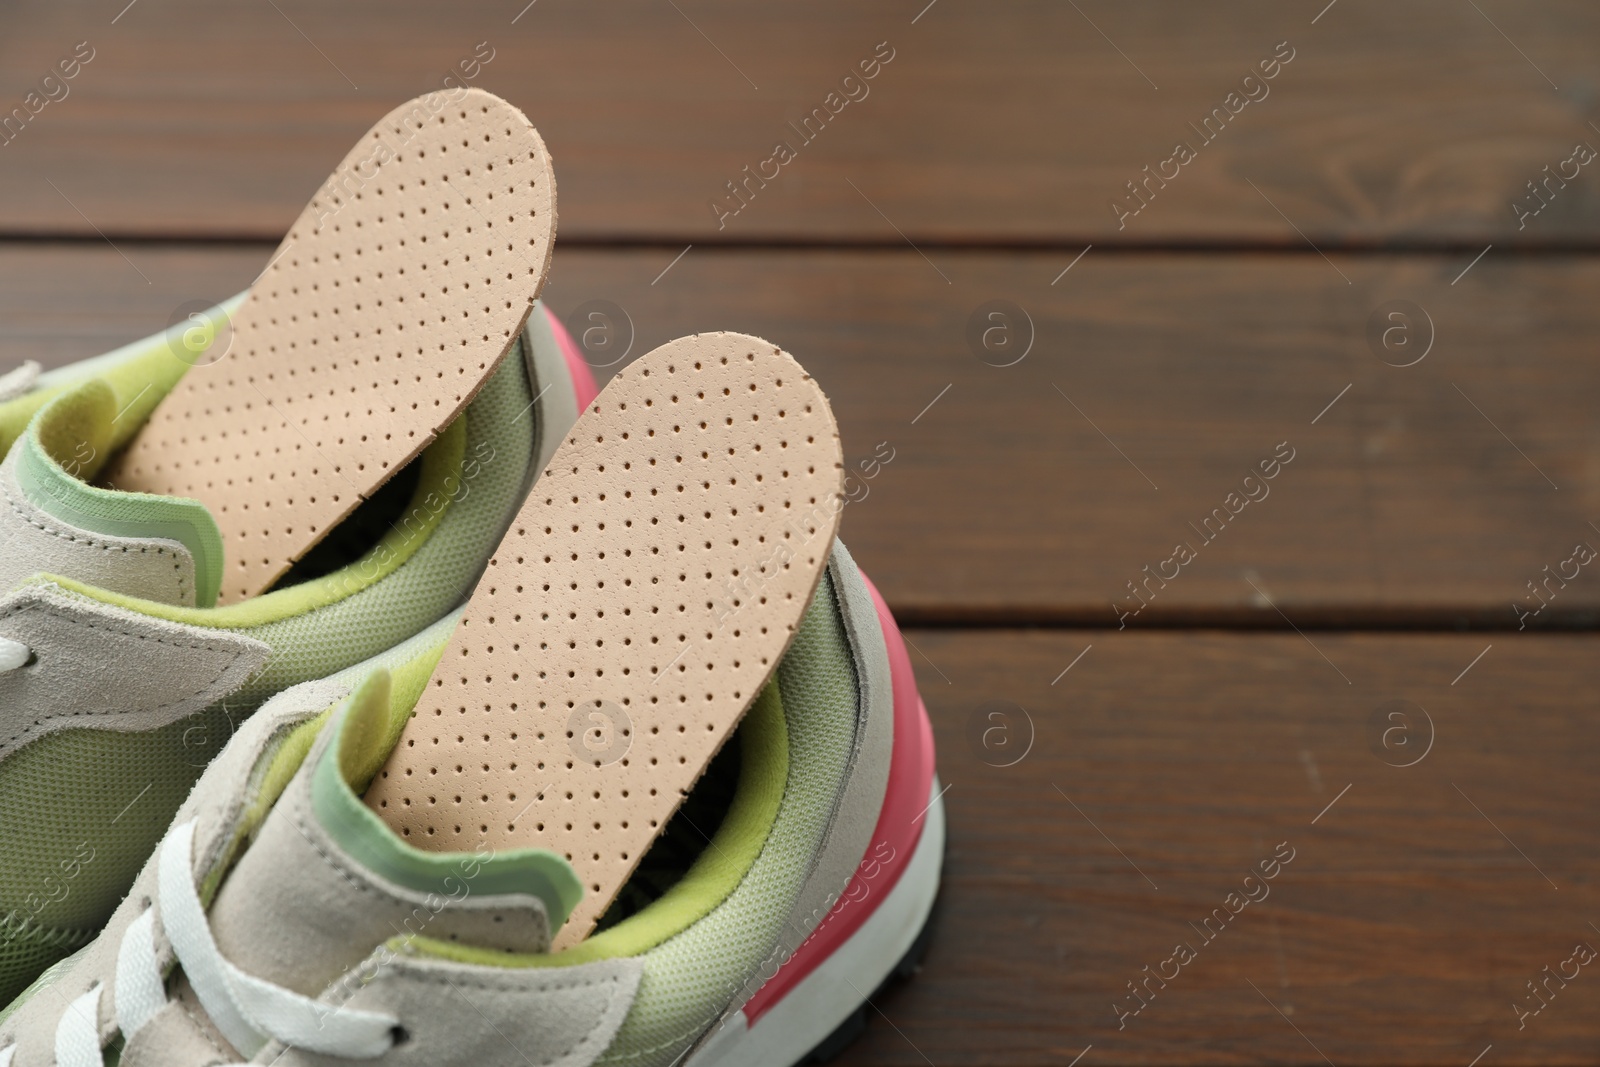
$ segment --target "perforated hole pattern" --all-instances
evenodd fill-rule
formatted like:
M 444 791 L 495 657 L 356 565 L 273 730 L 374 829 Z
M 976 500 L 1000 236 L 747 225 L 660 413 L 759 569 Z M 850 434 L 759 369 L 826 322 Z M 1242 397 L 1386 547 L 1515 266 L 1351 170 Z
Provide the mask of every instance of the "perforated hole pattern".
M 547 275 L 555 224 L 554 183 L 549 156 L 538 133 L 518 109 L 481 89 L 424 96 L 392 111 L 364 136 L 298 218 L 236 317 L 231 350 L 221 361 L 189 371 L 109 472 L 115 488 L 199 498 L 221 526 L 227 559 L 221 601 L 230 603 L 261 592 L 344 516 L 426 446 L 469 402 L 511 347 Z
M 572 429 L 501 545 L 388 764 L 366 800 L 413 845 L 433 850 L 543 846 L 568 857 L 586 886 L 585 898 L 555 944 L 563 946 L 586 934 L 777 667 L 818 584 L 839 521 L 843 467 L 836 425 L 823 392 L 793 359 L 759 338 L 710 333 L 673 341 L 622 370 Z

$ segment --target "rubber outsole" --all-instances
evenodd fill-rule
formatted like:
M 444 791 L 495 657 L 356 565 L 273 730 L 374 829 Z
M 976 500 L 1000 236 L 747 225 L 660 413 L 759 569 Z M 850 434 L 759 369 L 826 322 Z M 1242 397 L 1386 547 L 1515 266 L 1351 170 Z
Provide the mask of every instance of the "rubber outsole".
M 867 1027 L 870 1002 L 879 997 L 889 988 L 911 980 L 921 969 L 941 914 L 943 896 L 942 891 L 935 899 L 934 904 L 915 940 L 889 974 L 869 995 L 856 1010 L 819 1043 L 796 1065 L 828 1063 L 837 1058 L 864 1033 Z M 943 857 L 941 857 L 940 871 L 941 881 L 943 876 Z
M 935 778 L 923 831 L 901 876 L 878 902 L 865 923 L 779 998 L 759 1011 L 753 1020 L 743 1009 L 733 1012 L 703 1037 L 686 1063 L 688 1067 L 793 1067 L 837 1054 L 860 1034 L 867 1010 L 878 1011 L 871 999 L 895 980 L 914 974 L 931 937 L 947 847 L 945 812 Z

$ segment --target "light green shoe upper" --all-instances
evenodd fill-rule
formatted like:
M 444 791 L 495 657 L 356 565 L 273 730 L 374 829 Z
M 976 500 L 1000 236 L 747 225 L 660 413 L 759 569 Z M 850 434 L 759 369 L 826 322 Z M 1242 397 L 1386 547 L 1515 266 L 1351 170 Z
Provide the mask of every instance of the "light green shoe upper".
M 0 891 L 0 999 L 10 999 L 47 966 L 91 940 L 115 907 L 194 782 L 248 715 L 277 692 L 363 662 L 406 640 L 457 607 L 469 593 L 537 472 L 540 412 L 519 343 L 464 414 L 412 464 L 354 514 L 271 592 L 236 605 L 212 607 L 222 556 L 209 515 L 195 502 L 99 490 L 86 482 L 187 368 L 162 336 L 41 378 L 33 391 L 0 406 L 0 447 L 9 450 L 0 472 L 1 509 L 26 536 L 87 553 L 46 555 L 49 561 L 87 559 L 95 580 L 31 571 L 0 543 L 0 635 L 35 649 L 36 664 L 0 675 Z M 159 705 L 149 695 L 169 688 L 190 702 Z M 546 383 L 553 391 L 571 388 L 565 380 Z
M 396 1046 L 370 1063 L 503 1064 L 546 1062 L 664 1067 L 674 1062 L 760 983 L 816 922 L 795 917 L 840 817 L 840 802 L 857 767 L 866 707 L 861 661 L 863 616 L 852 619 L 839 584 L 861 581 L 839 548 L 788 654 L 736 734 L 652 848 L 595 935 L 569 951 L 551 955 L 547 941 L 583 889 L 562 857 L 539 849 L 497 854 L 419 852 L 398 837 L 355 798 L 384 763 L 449 637 L 450 619 L 386 657 L 387 671 L 287 690 L 242 729 L 178 813 L 173 827 L 194 826 L 194 876 L 218 952 L 251 978 L 348 1011 L 394 1018 Z M 13 1004 L 0 1021 L 0 1054 L 14 1043 L 23 1067 L 31 1049 L 49 1049 L 64 1021 L 63 1000 L 45 987 L 57 982 L 64 996 L 103 981 L 101 1039 L 115 1039 L 121 1007 L 117 959 L 145 935 L 134 923 L 152 902 L 166 915 L 158 858 L 153 858 L 100 939 Z M 331 1062 L 302 1051 L 308 1035 L 287 1024 L 262 1030 L 171 1006 L 123 1039 L 126 1057 L 151 1056 L 177 1067 L 198 1067 L 224 1037 L 240 1052 L 286 1065 Z M 203 1005 L 216 990 L 188 971 Z M 341 685 L 355 692 L 330 709 L 327 696 Z

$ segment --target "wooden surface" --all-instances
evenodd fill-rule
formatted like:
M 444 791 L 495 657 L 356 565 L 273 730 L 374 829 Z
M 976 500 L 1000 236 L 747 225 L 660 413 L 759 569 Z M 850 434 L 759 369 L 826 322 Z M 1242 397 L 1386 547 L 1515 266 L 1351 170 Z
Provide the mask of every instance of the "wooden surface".
M 1065 1064 L 1092 1044 L 1082 1063 L 1466 1064 L 1492 1043 L 1484 1064 L 1592 1064 L 1600 1054 L 1600 985 L 1586 969 L 1520 1032 L 1512 1003 L 1528 997 L 1524 983 L 1566 959 L 1577 941 L 1600 947 L 1600 785 L 1593 771 L 1600 735 L 1593 694 L 1600 677 L 1593 635 L 1496 636 L 1486 656 L 1451 685 L 1490 641 L 1477 635 L 1392 635 L 1278 634 L 998 631 L 912 632 L 918 676 L 935 724 L 951 831 L 943 921 L 921 974 L 877 1003 L 901 1032 L 878 1022 L 849 1058 L 853 1064 Z M 1194 929 L 1283 841 L 1295 851 L 1260 904 L 1248 904 L 1209 945 Z M 1120 1031 L 1114 1005 L 1182 940 L 1198 947 L 1197 958 Z M 974 745 L 973 717 L 997 700 L 1025 709 L 1033 724 L 1033 748 L 1022 758 L 1029 720 L 1011 711 L 1009 736 Z M 1432 749 L 1413 767 L 1430 734 L 1421 715 L 1384 745 L 1368 720 L 1394 700 L 1409 701 L 1432 717 Z
M 1593 6 L 1376 2 L 928 5 L 671 3 L 339 4 L 63 3 L 18 4 L 0 36 L 0 101 L 13 101 L 82 39 L 96 56 L 0 155 L 0 362 L 75 360 L 154 331 L 187 301 L 220 299 L 247 286 L 302 203 L 372 120 L 488 45 L 474 83 L 504 94 L 534 118 L 555 156 L 562 218 L 549 303 L 609 335 L 630 357 L 689 330 L 733 329 L 766 335 L 802 359 L 831 395 L 852 462 L 892 452 L 844 515 L 844 537 L 905 622 L 938 738 L 952 837 L 937 939 L 917 980 L 885 993 L 845 1064 L 1411 1064 L 1594 1063 L 1600 1056 L 1600 979 L 1586 970 L 1519 1031 L 1526 982 L 1600 938 L 1595 629 L 1600 580 L 1572 561 L 1577 543 L 1600 546 L 1598 179 L 1587 165 L 1520 228 L 1511 204 L 1581 141 L 1600 146 Z M 720 229 L 708 203 L 883 40 L 896 50 L 871 87 Z M 1296 57 L 1122 229 L 1108 202 L 1286 40 Z M 1285 840 L 1296 858 L 1127 1025 L 1128 982 L 1154 969 Z M 1033 345 L 1014 366 L 968 339 L 974 313 L 1000 299 L 1031 322 Z M 1295 451 L 1262 498 L 1231 515 L 1227 497 L 1285 442 Z M 1409 349 L 1381 343 L 1392 301 L 1411 301 Z M 1181 543 L 1195 554 L 1172 579 L 1128 591 Z M 1009 724 L 1002 752 L 975 741 L 997 710 Z M 1229 523 L 1213 542 L 1196 528 L 1219 507 Z
M 247 235 L 276 241 L 335 160 L 395 102 L 434 87 L 484 41 L 494 56 L 473 82 L 519 103 L 542 130 L 560 168 L 563 237 L 898 242 L 897 228 L 925 242 L 1248 241 L 1300 244 L 1285 215 L 1317 242 L 1592 243 L 1600 229 L 1600 205 L 1589 179 L 1570 187 L 1520 233 L 1509 200 L 1581 140 L 1599 142 L 1593 46 L 1600 13 L 1577 0 L 1527 7 L 1506 2 L 1342 0 L 1312 25 L 1326 1 L 1214 5 L 1021 2 L 994 7 L 965 0 L 899 4 L 781 3 L 540 0 L 513 22 L 524 3 L 444 4 L 390 0 L 339 3 L 141 0 L 112 22 L 127 2 L 27 0 L 11 7 L 0 52 L 0 99 L 9 110 L 77 41 L 89 40 L 96 57 L 4 152 L 0 178 L 0 230 L 16 233 Z M 708 202 L 780 140 L 883 40 L 896 56 L 784 171 L 720 232 Z M 1187 138 L 1199 157 L 1120 231 L 1108 202 Z M 1285 40 L 1295 56 L 1209 145 L 1191 130 Z

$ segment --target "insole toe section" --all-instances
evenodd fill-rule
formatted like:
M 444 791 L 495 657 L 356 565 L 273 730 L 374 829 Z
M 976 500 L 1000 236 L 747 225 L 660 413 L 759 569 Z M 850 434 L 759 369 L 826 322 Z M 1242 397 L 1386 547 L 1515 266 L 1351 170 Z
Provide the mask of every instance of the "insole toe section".
M 219 603 L 233 602 L 260 593 L 453 420 L 476 394 L 516 339 L 547 274 L 555 226 L 555 190 L 550 158 L 538 133 L 518 109 L 489 93 L 476 89 L 429 94 L 394 110 L 365 135 L 299 216 L 234 319 L 229 350 L 207 352 L 164 401 L 110 470 L 107 482 L 118 489 L 191 497 L 206 503 L 222 530 L 227 560 Z

